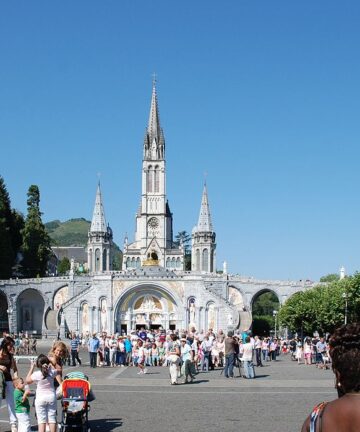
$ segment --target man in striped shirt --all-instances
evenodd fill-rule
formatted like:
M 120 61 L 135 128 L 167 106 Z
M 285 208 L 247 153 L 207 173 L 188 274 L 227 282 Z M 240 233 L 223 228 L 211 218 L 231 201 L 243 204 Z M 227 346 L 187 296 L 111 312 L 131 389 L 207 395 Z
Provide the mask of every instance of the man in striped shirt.
M 78 338 L 77 338 L 75 334 L 73 334 L 72 337 L 71 344 L 70 342 L 71 348 L 71 354 L 72 362 L 72 366 L 76 366 L 76 360 L 78 361 L 79 365 L 81 365 L 81 361 L 79 357 L 79 350 L 80 342 Z

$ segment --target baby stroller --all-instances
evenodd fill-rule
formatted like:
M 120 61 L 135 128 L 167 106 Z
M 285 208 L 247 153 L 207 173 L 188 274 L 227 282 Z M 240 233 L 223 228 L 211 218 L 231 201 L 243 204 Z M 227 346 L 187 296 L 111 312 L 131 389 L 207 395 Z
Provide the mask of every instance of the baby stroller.
M 90 408 L 89 403 L 90 383 L 87 376 L 80 372 L 72 372 L 65 376 L 62 385 L 62 417 L 60 427 L 60 432 L 90 432 L 88 417 L 88 413 Z

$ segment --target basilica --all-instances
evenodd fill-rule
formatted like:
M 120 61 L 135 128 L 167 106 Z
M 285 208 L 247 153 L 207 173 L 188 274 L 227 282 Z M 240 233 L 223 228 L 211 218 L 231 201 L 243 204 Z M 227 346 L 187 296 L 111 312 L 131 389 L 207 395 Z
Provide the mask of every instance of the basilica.
M 26 332 L 38 335 L 64 334 L 70 330 L 81 333 L 105 331 L 126 333 L 139 328 L 185 329 L 193 326 L 198 330 L 215 329 L 235 329 L 248 330 L 251 326 L 251 309 L 254 301 L 262 292 L 273 291 L 281 304 L 296 291 L 307 289 L 309 285 L 303 282 L 264 280 L 227 274 L 226 266 L 221 274 L 216 273 L 216 235 L 212 221 L 207 186 L 203 187 L 198 221 L 192 231 L 191 240 L 191 270 L 185 270 L 185 251 L 182 242 L 174 242 L 173 229 L 173 217 L 166 194 L 166 165 L 165 136 L 160 123 L 159 109 L 155 82 L 153 82 L 149 118 L 143 143 L 141 200 L 136 215 L 136 230 L 132 241 L 125 239 L 123 250 L 123 266 L 121 271 L 112 271 L 112 231 L 106 220 L 100 184 L 97 188 L 91 225 L 88 235 L 87 260 L 88 273 L 80 275 L 75 274 L 73 261 L 69 276 L 0 281 L 0 325 L 13 333 Z

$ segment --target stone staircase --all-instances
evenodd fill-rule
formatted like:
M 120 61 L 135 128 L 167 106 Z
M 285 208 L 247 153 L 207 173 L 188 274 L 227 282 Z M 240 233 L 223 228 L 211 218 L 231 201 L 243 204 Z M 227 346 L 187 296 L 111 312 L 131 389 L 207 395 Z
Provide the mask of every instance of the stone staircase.
M 94 289 L 94 285 L 90 285 L 80 291 L 74 296 L 62 304 L 62 308 L 64 309 L 75 301 L 79 298 L 83 296 L 85 294 L 89 292 L 93 289 Z

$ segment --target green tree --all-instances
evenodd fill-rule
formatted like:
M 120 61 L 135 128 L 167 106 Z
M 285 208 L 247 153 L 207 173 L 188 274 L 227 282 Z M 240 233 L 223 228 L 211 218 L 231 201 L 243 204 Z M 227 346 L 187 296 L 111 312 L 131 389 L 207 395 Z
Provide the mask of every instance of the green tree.
M 12 239 L 12 214 L 9 194 L 8 194 L 4 180 L 0 175 L 0 279 L 7 279 L 11 277 L 12 273 L 12 267 L 14 263 L 15 259 L 15 252 L 13 248 Z
M 316 330 L 321 333 L 330 332 L 344 323 L 346 310 L 348 322 L 352 321 L 356 321 L 360 319 L 360 276 L 357 272 L 356 274 L 345 279 L 334 281 L 325 285 L 320 285 L 303 292 L 298 292 L 291 296 L 285 303 L 280 310 L 278 316 L 279 321 L 282 325 L 287 327 L 292 331 L 302 331 L 310 334 Z
M 271 292 L 265 292 L 257 297 L 253 304 L 252 310 L 252 314 L 258 316 L 273 316 L 273 311 L 279 309 L 279 301 L 275 293 Z
M 57 266 L 57 271 L 59 275 L 63 275 L 67 274 L 71 267 L 70 260 L 66 257 L 65 257 L 61 259 Z
M 338 281 L 340 279 L 339 275 L 334 273 L 335 274 L 330 274 L 323 276 L 320 278 L 320 282 L 329 283 L 336 281 Z
M 274 329 L 274 318 L 267 315 L 265 316 L 259 316 L 253 317 L 252 329 L 252 333 L 255 335 L 262 336 L 268 336 L 270 335 L 270 331 Z
M 191 270 L 191 235 L 186 232 L 188 231 L 180 231 L 175 237 L 175 244 L 179 246 L 181 245 L 179 244 L 183 244 L 184 250 L 184 260 L 185 268 L 186 272 Z
M 24 227 L 22 231 L 23 237 L 23 243 L 22 247 L 23 255 L 23 259 L 22 263 L 25 277 L 33 277 L 42 276 L 46 275 L 47 263 L 51 255 L 50 238 L 46 231 L 41 218 L 42 213 L 40 211 L 40 194 L 38 186 L 32 184 L 28 191 L 27 209 L 28 211 Z
M 253 321 L 252 326 L 252 330 L 253 334 L 261 335 L 269 335 L 271 330 L 275 328 L 275 321 L 273 315 L 273 311 L 279 309 L 279 301 L 275 293 L 271 292 L 264 292 L 257 297 L 253 303 L 252 310 Z

